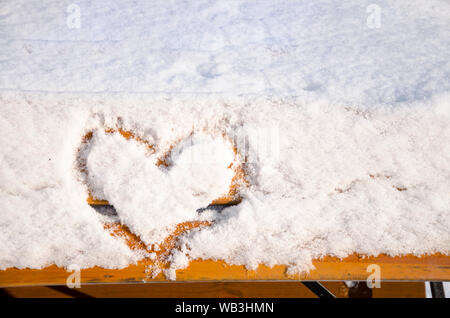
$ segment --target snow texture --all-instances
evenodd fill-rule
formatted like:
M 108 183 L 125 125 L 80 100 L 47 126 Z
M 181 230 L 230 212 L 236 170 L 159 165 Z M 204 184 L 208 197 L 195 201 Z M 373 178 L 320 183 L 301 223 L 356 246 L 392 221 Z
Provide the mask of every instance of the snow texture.
M 114 204 L 120 221 L 127 225 L 148 244 L 159 243 L 180 221 L 209 220 L 213 224 L 184 233 L 170 256 L 172 264 L 166 275 L 175 279 L 175 270 L 186 266 L 192 258 L 219 259 L 253 268 L 260 264 L 287 264 L 290 274 L 311 269 L 313 259 L 328 255 L 343 257 L 355 252 L 368 255 L 450 253 L 450 27 L 450 5 L 448 1 L 377 1 L 375 8 L 370 1 L 205 1 L 75 1 L 1 1 L 0 5 L 0 182 L 0 268 L 40 268 L 46 265 L 121 268 L 146 256 L 128 248 L 125 243 L 104 231 L 102 217 L 86 203 L 87 185 L 98 196 Z M 200 215 L 195 211 L 226 193 L 233 176 L 229 163 L 243 163 L 245 156 L 248 186 L 241 187 L 242 203 L 219 212 L 208 210 Z M 154 153 L 138 142 L 103 132 L 108 128 L 123 128 L 154 145 Z M 154 162 L 173 147 L 170 168 L 158 167 Z M 80 152 L 88 171 L 86 180 L 78 170 Z M 88 147 L 83 147 L 81 141 L 88 131 L 95 131 Z M 231 141 L 235 136 L 240 157 L 234 154 Z

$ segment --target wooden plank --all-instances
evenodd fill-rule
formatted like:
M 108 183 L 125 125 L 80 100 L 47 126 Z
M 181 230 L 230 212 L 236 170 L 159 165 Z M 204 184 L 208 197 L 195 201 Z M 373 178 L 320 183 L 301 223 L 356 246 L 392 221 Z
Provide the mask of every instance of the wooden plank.
M 286 298 L 290 297 L 297 298 L 315 298 L 316 296 L 307 288 L 303 284 L 295 282 L 281 283 L 259 282 L 249 282 L 245 283 L 231 282 L 222 282 L 218 283 L 165 283 L 143 284 L 116 284 L 86 285 L 79 288 L 75 289 L 76 293 L 64 286 L 59 286 L 61 289 L 51 286 L 13 287 L 3 289 L 12 297 L 37 297 L 41 298 L 54 297 L 60 298 L 75 297 L 99 297 L 112 298 L 116 297 L 133 298 L 235 298 L 239 297 L 246 298 Z
M 372 289 L 372 297 L 375 298 L 426 298 L 425 283 L 420 283 L 398 282 L 381 282 L 381 288 L 376 288 Z
M 334 257 L 327 257 L 313 262 L 316 268 L 307 274 L 291 275 L 286 275 L 286 265 L 277 265 L 271 268 L 261 265 L 255 270 L 246 270 L 244 266 L 228 265 L 224 261 L 202 260 L 193 260 L 187 268 L 177 271 L 177 280 L 189 282 L 214 281 L 247 281 L 308 280 L 366 280 L 368 276 L 367 265 L 376 264 L 381 267 L 381 281 L 429 281 L 450 280 L 450 257 L 439 254 L 430 256 L 418 257 L 410 255 L 399 257 L 390 257 L 385 255 L 364 258 L 355 254 L 341 260 Z M 151 261 L 144 261 L 135 265 L 131 265 L 123 269 L 106 269 L 97 267 L 81 270 L 81 280 L 82 284 L 95 283 L 106 283 L 161 282 L 166 280 L 162 274 L 154 278 L 149 277 L 147 270 Z M 42 285 L 64 285 L 70 273 L 53 265 L 40 270 L 32 269 L 21 269 L 11 268 L 0 272 L 0 287 Z
M 117 297 L 130 298 L 244 298 L 317 298 L 314 294 L 300 282 L 232 282 L 184 283 L 173 282 L 169 283 L 137 284 L 98 284 L 84 285 L 76 289 L 71 289 L 65 286 L 43 286 L 11 287 L 0 289 L 2 295 L 11 297 L 26 298 L 63 298 L 80 297 L 113 298 Z M 422 298 L 426 296 L 424 283 L 405 282 L 388 282 L 382 283 L 381 288 L 376 288 L 371 291 L 372 298 Z M 349 293 L 349 289 L 344 282 L 320 282 L 338 298 L 348 298 L 356 293 Z
M 368 289 L 366 282 L 359 282 L 357 286 L 350 288 L 343 282 L 321 282 L 324 287 L 325 287 L 338 298 L 415 298 L 426 298 L 425 283 L 423 282 L 383 282 L 380 284 L 380 288 L 376 288 Z
M 0 294 L 4 296 L 22 298 L 66 298 L 79 297 L 112 298 L 118 297 L 125 298 L 240 298 L 317 298 L 314 294 L 300 282 L 229 282 L 185 283 L 173 282 L 169 283 L 135 284 L 98 284 L 84 285 L 80 288 L 72 289 L 65 286 L 37 286 L 11 287 L 0 289 Z M 374 298 L 425 298 L 425 284 L 412 282 L 389 282 L 381 284 L 381 288 L 372 289 L 370 294 Z M 343 282 L 320 282 L 338 298 L 362 297 L 365 295 L 356 293 Z

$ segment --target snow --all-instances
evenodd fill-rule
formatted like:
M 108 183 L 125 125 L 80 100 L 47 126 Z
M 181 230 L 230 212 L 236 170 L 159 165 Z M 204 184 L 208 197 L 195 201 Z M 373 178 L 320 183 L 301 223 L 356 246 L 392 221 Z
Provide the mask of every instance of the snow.
M 169 169 L 158 167 L 156 158 L 146 155 L 146 146 L 136 141 L 128 141 L 116 134 L 109 136 L 104 131 L 96 132 L 87 149 L 86 161 L 89 173 L 87 181 L 94 197 L 106 199 L 110 204 L 114 206 L 122 223 L 128 225 L 134 233 L 138 234 L 143 241 L 149 245 L 161 243 L 168 234 L 175 230 L 176 224 L 195 220 L 197 216 L 196 209 L 207 206 L 215 199 L 227 195 L 234 174 L 232 169 L 227 167 L 234 161 L 234 156 L 232 146 L 224 141 L 214 139 L 210 136 L 204 136 L 197 134 L 178 144 L 179 150 L 174 149 L 171 153 L 170 161 L 174 162 Z
M 72 1 L 3 1 L 0 5 L 0 147 L 0 268 L 40 268 L 46 265 L 121 268 L 149 256 L 130 249 L 103 229 L 104 218 L 86 203 L 88 189 L 115 206 L 118 219 L 149 245 L 162 241 L 180 222 L 202 220 L 212 225 L 184 232 L 169 257 L 172 266 L 164 273 L 170 278 L 193 259 L 219 259 L 253 268 L 260 264 L 286 264 L 290 274 L 311 269 L 313 259 L 328 255 L 343 257 L 355 252 L 368 255 L 450 253 L 450 142 L 450 5 L 444 1 L 377 1 L 381 13 L 379 28 L 368 23 L 370 1 L 348 1 L 344 4 L 331 1 L 131 1 L 125 5 L 118 1 L 78 1 L 67 11 Z M 244 164 L 248 185 L 240 185 L 241 203 L 218 212 L 210 209 L 200 214 L 195 211 L 227 193 L 234 173 L 229 164 Z M 118 128 L 130 131 L 153 146 L 153 151 L 138 141 L 104 131 Z M 73 22 L 73 8 L 80 10 L 80 29 Z M 156 161 L 168 154 L 169 167 L 155 165 Z M 79 160 L 86 161 L 87 175 L 79 172 Z M 91 142 L 83 146 L 83 136 L 93 130 Z
M 54 91 L 98 92 L 103 91 L 136 92 L 258 94 L 282 96 L 327 97 L 346 103 L 363 103 L 411 101 L 429 97 L 435 93 L 448 91 L 450 87 L 448 53 L 450 44 L 449 5 L 443 1 L 376 1 L 381 11 L 380 28 L 369 28 L 368 21 L 370 14 L 365 10 L 374 1 L 348 1 L 344 4 L 330 1 L 286 1 L 282 5 L 277 1 L 190 1 L 140 0 L 128 2 L 126 6 L 119 1 L 34 1 L 2 1 L 0 8 L 2 40 L 0 87 L 10 89 Z M 72 15 L 66 12 L 69 5 L 75 3 L 80 7 L 80 28 L 69 28 Z

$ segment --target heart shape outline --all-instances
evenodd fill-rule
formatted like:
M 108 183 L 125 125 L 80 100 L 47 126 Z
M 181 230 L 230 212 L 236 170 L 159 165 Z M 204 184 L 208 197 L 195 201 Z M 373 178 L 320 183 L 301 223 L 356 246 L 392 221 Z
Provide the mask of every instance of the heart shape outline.
M 157 246 L 153 244 L 149 246 L 125 224 L 117 221 L 113 222 L 104 222 L 103 227 L 113 237 L 124 241 L 130 249 L 142 255 L 142 261 L 146 263 L 153 278 L 170 266 L 167 259 L 171 252 L 177 245 L 177 238 L 182 234 L 193 229 L 211 226 L 213 222 L 207 221 L 196 220 L 179 223 L 171 233 Z M 242 161 L 238 160 L 233 161 L 238 165 L 233 166 L 232 162 L 228 168 L 232 168 L 234 173 L 227 196 L 221 197 L 214 200 L 210 203 L 210 206 L 224 205 L 227 206 L 236 205 L 241 202 L 240 190 L 249 185 L 245 168 L 246 158 Z M 87 132 L 82 138 L 80 146 L 77 153 L 77 169 L 82 182 L 85 185 L 87 193 L 87 203 L 92 206 L 108 206 L 109 202 L 99 198 L 95 198 L 90 190 L 87 176 L 89 172 L 86 166 L 86 160 L 82 155 L 82 150 L 90 146 L 90 142 L 98 128 Z M 156 153 L 156 146 L 132 132 L 121 127 L 114 128 L 106 127 L 103 131 L 108 134 L 118 134 L 126 140 L 134 140 L 144 145 L 152 155 Z M 186 137 L 180 138 L 170 145 L 169 149 L 161 156 L 157 160 L 156 166 L 170 167 L 169 159 L 174 148 L 179 144 L 194 134 L 194 130 Z M 235 159 L 241 158 L 240 154 L 234 141 L 223 132 L 221 137 L 227 140 L 232 146 Z

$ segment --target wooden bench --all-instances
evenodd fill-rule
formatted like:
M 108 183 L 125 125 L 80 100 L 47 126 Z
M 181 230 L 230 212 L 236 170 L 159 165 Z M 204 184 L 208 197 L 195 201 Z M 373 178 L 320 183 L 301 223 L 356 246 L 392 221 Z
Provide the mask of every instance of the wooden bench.
M 380 255 L 376 257 L 366 257 L 354 254 L 342 259 L 328 256 L 313 262 L 315 269 L 306 274 L 286 275 L 286 265 L 277 265 L 271 268 L 261 265 L 255 270 L 246 270 L 243 266 L 229 265 L 219 260 L 193 260 L 187 268 L 177 271 L 177 281 L 188 282 L 275 281 L 365 281 L 371 273 L 367 268 L 371 263 L 380 266 L 381 281 L 443 281 L 450 280 L 450 256 L 438 254 L 419 256 L 409 255 L 392 257 L 387 255 Z M 136 264 L 123 269 L 106 269 L 97 267 L 80 270 L 81 284 L 104 283 L 121 283 L 162 282 L 166 281 L 165 277 L 161 274 L 153 278 L 149 276 L 148 270 L 149 266 L 159 266 L 163 268 L 167 266 L 163 261 L 156 263 L 148 258 Z M 65 269 L 54 266 L 50 266 L 41 270 L 11 268 L 0 272 L 0 287 L 56 285 L 65 285 L 69 274 Z M 130 248 L 149 249 L 126 226 L 116 223 L 104 224 L 112 235 L 119 235 L 125 237 Z M 198 226 L 207 226 L 207 222 L 190 222 L 179 225 L 176 231 L 166 239 L 161 248 L 157 253 L 160 261 L 174 245 L 174 239 L 183 232 Z M 217 199 L 211 204 L 235 204 L 239 203 L 238 190 L 238 180 L 243 178 L 245 174 L 243 166 L 235 167 L 236 174 L 227 197 Z M 133 138 L 144 143 L 152 150 L 152 145 L 128 131 L 120 129 L 107 129 L 108 133 L 119 133 L 126 139 Z M 108 205 L 107 201 L 88 196 L 87 202 L 93 206 Z M 92 136 L 91 132 L 84 137 L 83 142 L 87 144 Z M 159 164 L 165 164 L 163 159 Z M 80 167 L 81 172 L 85 167 Z

